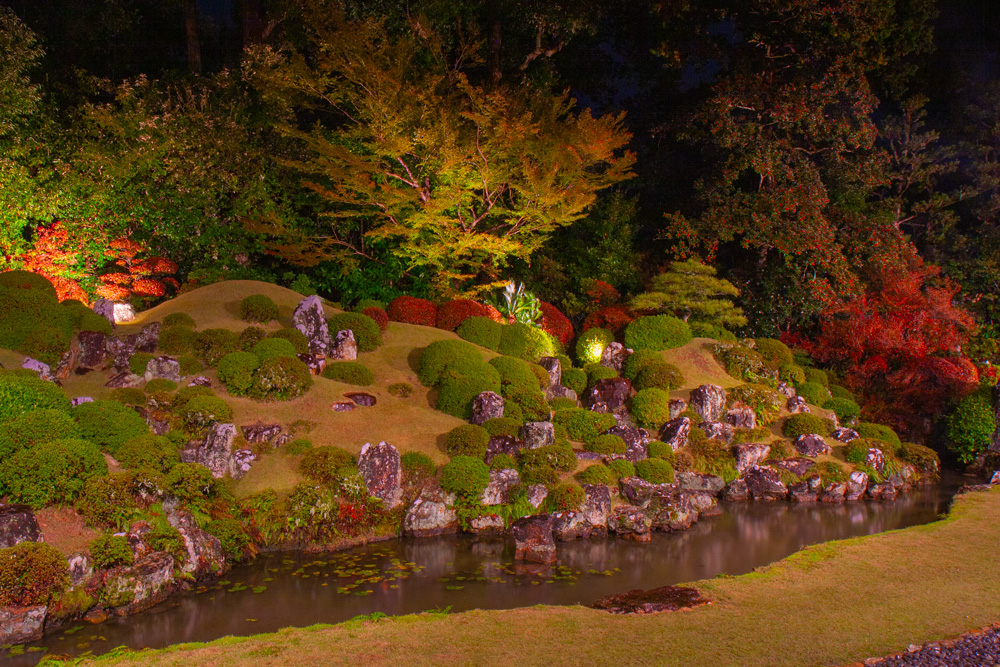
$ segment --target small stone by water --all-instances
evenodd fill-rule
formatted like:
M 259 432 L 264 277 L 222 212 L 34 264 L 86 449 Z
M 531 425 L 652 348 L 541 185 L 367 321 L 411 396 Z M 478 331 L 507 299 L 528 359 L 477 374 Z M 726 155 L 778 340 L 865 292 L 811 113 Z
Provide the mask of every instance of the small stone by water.
M 674 611 L 685 608 L 689 608 L 707 604 L 709 601 L 701 596 L 700 592 L 693 588 L 676 586 L 666 586 L 649 590 L 638 589 L 625 593 L 607 596 L 590 605 L 596 609 L 604 610 L 616 614 L 643 614 Z

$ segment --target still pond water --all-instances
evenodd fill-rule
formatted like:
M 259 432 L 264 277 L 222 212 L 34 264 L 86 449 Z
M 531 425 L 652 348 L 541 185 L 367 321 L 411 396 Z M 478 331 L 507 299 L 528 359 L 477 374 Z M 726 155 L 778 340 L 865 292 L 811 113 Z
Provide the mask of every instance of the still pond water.
M 652 542 L 642 544 L 616 539 L 606 539 L 559 543 L 556 567 L 514 565 L 512 540 L 476 539 L 468 536 L 393 540 L 341 552 L 317 553 L 288 552 L 262 555 L 252 564 L 235 568 L 221 581 L 174 598 L 144 613 L 95 625 L 84 623 L 70 626 L 24 648 L 35 649 L 18 657 L 0 653 L 0 664 L 33 666 L 45 653 L 76 655 L 88 652 L 99 654 L 121 645 L 136 649 L 274 631 L 284 627 L 338 622 L 375 612 L 397 615 L 448 608 L 452 611 L 513 608 L 539 604 L 556 605 L 588 604 L 610 594 L 680 583 L 727 574 L 741 574 L 778 560 L 810 544 L 870 534 L 931 522 L 946 511 L 960 480 L 949 475 L 940 485 L 927 486 L 889 503 L 814 504 L 766 503 L 724 504 L 722 515 L 704 519 L 688 531 L 672 534 L 654 533 Z

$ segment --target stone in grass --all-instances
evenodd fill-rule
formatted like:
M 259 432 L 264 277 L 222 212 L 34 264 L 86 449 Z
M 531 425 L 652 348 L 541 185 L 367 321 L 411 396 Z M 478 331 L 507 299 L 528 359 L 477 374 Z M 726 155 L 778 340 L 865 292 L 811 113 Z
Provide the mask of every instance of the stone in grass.
M 885 458 L 883 452 L 877 448 L 869 448 L 866 453 L 865 457 L 864 464 L 880 473 L 883 472 L 885 465 Z
M 491 391 L 484 391 L 479 394 L 473 399 L 471 423 L 477 425 L 481 425 L 491 419 L 503 417 L 504 411 L 504 399 L 499 395 Z
M 506 454 L 516 459 L 521 450 L 522 443 L 513 436 L 491 436 L 487 444 L 487 452 L 485 458 L 487 464 L 491 463 L 496 456 L 500 454 Z
M 586 391 L 581 398 L 582 405 L 593 411 L 605 413 L 611 413 L 623 407 L 631 394 L 631 382 L 626 378 L 617 377 L 598 380 L 595 385 Z
M 241 426 L 241 430 L 246 441 L 251 444 L 271 443 L 274 439 L 282 430 L 280 424 L 275 423 L 267 424 L 258 422 L 254 424 Z
M 788 399 L 786 406 L 790 414 L 809 413 L 810 409 L 807 404 L 806 400 L 802 397 L 797 395 Z
M 73 407 L 86 403 L 94 402 L 95 398 L 84 396 L 82 397 L 76 397 L 70 400 Z
M 113 329 L 115 326 L 114 302 L 102 298 L 96 300 L 93 304 L 92 309 L 95 313 L 106 319 L 112 326 Z
M 489 482 L 482 494 L 480 500 L 482 505 L 492 506 L 505 504 L 510 502 L 511 498 L 511 491 L 520 485 L 520 476 L 517 470 L 513 469 L 505 469 L 501 470 L 491 470 L 489 473 Z
M 109 379 L 104 386 L 110 388 L 115 388 L 138 387 L 142 383 L 143 379 L 142 377 L 131 373 L 132 372 L 125 371 L 116 374 L 109 378 Z
M 318 295 L 313 295 L 304 298 L 297 306 L 292 317 L 292 323 L 295 328 L 305 335 L 308 345 L 308 350 L 311 354 L 326 356 L 330 351 L 332 342 L 321 299 Z
M 793 445 L 796 451 L 803 456 L 814 457 L 829 453 L 833 450 L 826 442 L 823 437 L 817 434 L 804 434 L 799 436 L 793 441 Z
M 725 414 L 724 418 L 725 422 L 737 428 L 752 429 L 756 429 L 756 414 L 754 409 L 746 403 L 736 402 Z
M 212 384 L 211 379 L 207 377 L 203 376 L 196 376 L 189 381 L 187 386 L 199 386 L 211 388 Z
M 699 428 L 705 432 L 708 438 L 722 441 L 728 443 L 732 442 L 735 432 L 735 428 L 733 425 L 716 421 L 711 422 L 703 422 L 699 424 Z
M 766 467 L 757 466 L 747 471 L 744 476 L 750 496 L 755 500 L 772 501 L 786 498 L 788 494 L 788 489 L 782 482 L 779 474 L 776 470 Z
M 331 346 L 328 355 L 331 360 L 350 361 L 356 360 L 358 351 L 356 341 L 352 330 L 340 330 L 333 338 Z
M 626 593 L 607 596 L 594 603 L 590 607 L 616 614 L 644 614 L 675 611 L 707 604 L 708 600 L 704 599 L 698 590 L 692 588 L 675 586 L 666 586 L 649 590 L 633 590 Z
M 378 498 L 384 503 L 387 509 L 392 510 L 402 502 L 402 481 L 401 456 L 395 447 L 381 440 L 377 445 L 365 444 L 362 448 L 358 458 L 358 470 L 368 490 L 369 494 Z
M 773 467 L 783 469 L 793 474 L 798 477 L 804 477 L 811 469 L 815 467 L 816 463 L 808 458 L 796 457 L 789 458 L 769 463 Z
M 38 360 L 29 357 L 25 358 L 21 366 L 24 369 L 29 370 L 37 374 L 40 379 L 51 382 L 55 382 L 56 379 L 52 373 L 50 366 Z
M 523 425 L 520 430 L 520 440 L 523 442 L 526 449 L 535 449 L 554 444 L 555 440 L 554 426 L 552 422 L 544 421 L 540 422 L 528 422 Z
M 0 506 L 0 548 L 8 548 L 22 542 L 37 542 L 43 540 L 36 518 L 30 506 L 21 504 L 6 504 Z
M 159 356 L 150 360 L 147 364 L 145 369 L 144 378 L 146 382 L 159 378 L 165 379 L 176 383 L 180 383 L 181 379 L 180 365 L 178 361 L 168 356 Z
M 671 420 L 678 418 L 687 409 L 688 405 L 687 401 L 679 398 L 670 399 L 669 406 L 669 415 Z
M 364 392 L 349 392 L 342 395 L 352 401 L 359 406 L 364 407 L 371 407 L 377 404 L 377 400 L 374 395 Z
M 327 358 L 323 355 L 308 353 L 296 354 L 296 357 L 306 365 L 311 375 L 320 375 L 325 369 L 327 365 Z
M 556 562 L 556 547 L 553 534 L 553 522 L 551 516 L 545 514 L 519 518 L 512 524 L 511 533 L 515 542 L 515 560 L 533 563 L 550 564 Z
M 722 477 L 703 473 L 687 472 L 678 472 L 675 476 L 675 483 L 680 490 L 690 491 L 715 495 L 719 494 L 725 487 L 725 483 Z
M 723 416 L 726 403 L 726 392 L 721 386 L 706 384 L 698 387 L 691 391 L 689 405 L 701 418 L 705 422 L 718 422 Z
M 182 461 L 189 463 L 197 463 L 206 467 L 210 470 L 214 478 L 222 478 L 229 473 L 234 479 L 239 479 L 248 471 L 253 458 L 252 452 L 248 462 L 246 454 L 235 457 L 232 446 L 237 434 L 237 429 L 234 424 L 216 423 L 211 426 L 204 440 L 182 451 L 181 456 Z M 240 452 L 249 452 L 249 450 L 240 450 Z
M 844 427 L 834 429 L 831 433 L 831 437 L 841 442 L 848 443 L 860 437 L 859 433 L 856 430 Z
M 648 444 L 651 440 L 649 432 L 644 429 L 638 428 L 634 426 L 626 426 L 618 425 L 605 432 L 605 434 L 615 435 L 621 438 L 624 442 L 626 446 L 625 456 L 630 462 L 635 463 L 643 459 L 648 458 Z

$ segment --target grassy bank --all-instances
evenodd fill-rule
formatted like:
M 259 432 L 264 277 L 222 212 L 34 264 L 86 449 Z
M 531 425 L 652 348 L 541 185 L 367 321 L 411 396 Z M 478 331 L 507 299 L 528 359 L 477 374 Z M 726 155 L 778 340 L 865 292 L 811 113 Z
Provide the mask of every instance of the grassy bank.
M 260 665 L 398 665 L 440 667 L 447 665 L 683 665 L 690 664 L 795 666 L 836 665 L 902 650 L 909 644 L 952 636 L 1000 620 L 1000 556 L 995 548 L 1000 540 L 1000 491 L 961 496 L 948 519 L 924 526 L 808 548 L 776 564 L 741 577 L 722 577 L 696 584 L 714 603 L 690 611 L 648 616 L 621 617 L 580 607 L 482 611 L 443 616 L 430 614 L 283 631 L 272 634 L 98 659 L 99 664 L 148 667 L 202 665 L 250 667 Z

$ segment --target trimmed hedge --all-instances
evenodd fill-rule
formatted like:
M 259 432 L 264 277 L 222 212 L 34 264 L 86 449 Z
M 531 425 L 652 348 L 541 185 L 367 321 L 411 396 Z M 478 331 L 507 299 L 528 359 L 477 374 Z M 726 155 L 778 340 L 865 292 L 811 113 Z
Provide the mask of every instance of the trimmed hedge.
M 902 442 L 897 433 L 890 427 L 885 425 L 873 423 L 863 422 L 854 427 L 861 438 L 866 438 L 879 440 L 887 444 L 892 454 L 902 446 Z M 992 431 L 995 426 L 991 427 L 989 426 L 991 422 L 987 418 L 986 425 L 990 431 L 989 435 L 992 435 Z M 992 414 L 992 402 L 988 397 L 987 391 L 981 392 L 986 395 Z M 990 440 L 988 436 L 986 442 L 987 447 Z M 949 430 L 949 438 L 953 434 Z M 995 425 L 995 418 L 992 423 Z
M 562 367 L 562 385 L 580 395 L 587 389 L 587 375 L 584 370 L 575 368 Z
M 585 494 L 583 489 L 579 485 L 568 483 L 560 483 L 549 490 L 546 500 L 547 507 L 550 512 L 569 511 L 574 511 L 579 509 L 582 505 L 585 499 Z
M 635 467 L 637 476 L 652 484 L 659 484 L 672 483 L 674 480 L 674 472 L 673 468 L 669 462 L 661 458 L 649 458 L 636 462 Z
M 38 409 L 0 423 L 0 461 L 23 449 L 29 448 L 49 440 L 80 437 L 76 422 L 65 411 L 50 409 Z
M 604 454 L 624 454 L 627 448 L 625 442 L 620 436 L 609 434 L 604 434 L 595 437 L 585 444 L 584 449 L 586 451 Z
M 127 441 L 148 433 L 148 427 L 144 419 L 133 409 L 113 400 L 99 400 L 81 404 L 73 408 L 71 414 L 77 423 L 80 437 L 93 443 L 103 450 L 115 455 L 120 447 Z
M 163 393 L 169 393 L 177 390 L 178 384 L 174 381 L 163 378 L 153 378 L 146 383 L 144 387 L 144 392 L 148 394 Z
M 848 389 L 842 386 L 834 384 L 831 384 L 828 388 L 832 397 L 835 398 L 840 398 L 855 401 L 854 394 Z
M 305 363 L 294 357 L 276 357 L 262 362 L 260 366 L 254 374 L 250 395 L 254 399 L 263 401 L 290 400 L 303 394 L 311 387 L 313 382 L 311 374 Z
M 823 408 L 834 412 L 841 423 L 850 423 L 852 420 L 860 415 L 861 409 L 859 405 L 852 400 L 844 398 L 831 398 L 821 405 Z
M 0 495 L 6 494 L 15 502 L 27 503 L 37 510 L 55 503 L 72 503 L 81 492 L 85 483 L 89 478 L 107 474 L 106 460 L 97 446 L 89 441 L 78 439 L 63 439 L 45 442 L 28 449 L 21 450 L 0 464 Z
M 501 394 L 505 399 L 517 393 L 528 391 L 537 392 L 543 385 L 533 368 L 538 368 L 544 373 L 547 381 L 547 373 L 540 367 L 520 359 L 512 357 L 502 356 L 491 359 L 488 363 L 498 371 L 501 382 Z
M 346 330 L 352 330 L 359 352 L 371 352 L 377 349 L 382 343 L 381 330 L 375 320 L 361 313 L 339 313 L 327 319 L 328 326 L 331 336 L 335 336 L 337 331 Z
M 633 464 L 626 459 L 618 459 L 607 462 L 607 465 L 618 478 L 635 477 L 635 468 Z
M 666 391 L 679 388 L 684 384 L 685 380 L 681 372 L 676 366 L 665 361 L 660 360 L 649 363 L 642 367 L 633 383 L 633 387 L 637 390 L 656 388 Z
M 224 400 L 213 395 L 199 395 L 188 400 L 178 412 L 187 427 L 198 430 L 208 427 L 215 423 L 226 423 L 232 419 L 232 409 Z
M 170 355 L 182 355 L 190 350 L 195 334 L 193 330 L 187 327 L 178 326 L 163 329 L 160 334 L 158 341 L 158 349 L 163 352 Z
M 440 482 L 442 489 L 466 499 L 474 499 L 479 497 L 489 483 L 489 467 L 480 459 L 467 456 L 457 456 L 442 467 Z
M 805 367 L 804 370 L 806 382 L 813 383 L 817 383 L 823 385 L 824 387 L 828 387 L 830 383 L 827 373 L 823 370 L 812 367 Z
M 779 367 L 778 372 L 779 379 L 794 386 L 798 386 L 805 383 L 805 376 L 804 369 L 796 364 L 786 364 Z
M 388 317 L 392 321 L 433 327 L 436 323 L 437 317 L 437 307 L 432 301 L 404 295 L 396 298 L 391 301 L 386 309 Z
M 361 310 L 362 314 L 372 319 L 376 324 L 381 332 L 385 332 L 388 326 L 389 320 L 388 315 L 384 309 L 380 307 L 368 307 Z
M 599 362 L 605 348 L 612 342 L 614 342 L 614 334 L 609 330 L 597 327 L 587 329 L 578 338 L 575 348 L 577 358 L 582 364 L 595 363 Z
M 789 416 L 782 427 L 783 436 L 793 439 L 801 435 L 814 434 L 825 436 L 829 434 L 830 430 L 830 425 L 829 421 L 818 416 L 807 413 L 800 413 Z
M 624 335 L 624 346 L 636 350 L 644 349 L 658 351 L 680 347 L 688 343 L 692 338 L 691 330 L 687 323 L 678 318 L 666 315 L 656 315 L 638 318 L 626 327 Z
M 360 386 L 369 386 L 373 384 L 375 380 L 373 372 L 365 366 L 357 362 L 351 361 L 328 362 L 322 373 L 323 378 L 339 381 L 348 384 Z
M 573 339 L 575 332 L 572 323 L 556 306 L 540 300 L 539 305 L 542 315 L 541 328 L 564 347 Z
M 70 579 L 66 558 L 52 546 L 44 542 L 22 542 L 11 547 L 0 550 L 0 606 L 10 606 L 23 607 L 48 604 L 52 597 L 69 587 Z
M 707 338 L 720 341 L 737 343 L 737 337 L 733 333 L 718 325 L 702 322 L 689 322 L 693 337 Z
M 630 412 L 635 420 L 637 425 L 643 428 L 658 428 L 663 424 L 670 420 L 670 392 L 655 388 L 648 388 L 638 391 L 630 400 Z
M 551 418 L 552 410 L 545 398 L 544 394 L 537 390 L 533 391 L 528 390 L 515 393 L 505 404 L 505 407 L 508 402 L 519 406 L 521 409 L 524 421 L 547 421 Z
M 209 367 L 215 366 L 223 357 L 239 349 L 239 335 L 227 329 L 219 328 L 212 328 L 197 333 L 192 341 L 191 347 L 194 354 Z
M 278 308 L 274 301 L 268 296 L 260 294 L 253 294 L 243 298 L 240 305 L 240 316 L 243 321 L 250 322 L 266 323 L 278 319 Z
M 237 351 L 227 355 L 218 362 L 218 379 L 226 388 L 229 393 L 234 396 L 245 396 L 249 395 L 253 386 L 253 375 L 262 363 L 256 355 L 249 352 Z
M 164 328 L 174 327 L 178 326 L 192 328 L 196 327 L 196 322 L 190 315 L 184 312 L 176 312 L 168 315 L 163 319 L 162 324 Z
M 166 472 L 181 461 L 177 448 L 167 437 L 150 434 L 129 440 L 119 448 L 115 458 L 125 469 L 151 469 Z
M 489 431 L 482 426 L 471 424 L 466 424 L 456 427 L 447 433 L 445 437 L 444 450 L 450 457 L 465 456 L 481 459 L 485 458 L 490 437 Z
M 462 339 L 494 351 L 498 350 L 505 325 L 484 316 L 473 316 L 464 320 L 458 328 L 456 332 Z
M 542 357 L 556 355 L 557 347 L 553 338 L 540 328 L 522 323 L 516 322 L 504 326 L 497 351 L 503 355 L 515 357 L 534 363 Z
M 814 382 L 806 382 L 796 387 L 797 394 L 803 397 L 808 403 L 819 406 L 823 406 L 831 398 L 829 392 L 824 385 Z
M 593 387 L 598 381 L 618 377 L 618 373 L 614 369 L 604 366 L 599 363 L 587 363 L 583 369 L 586 374 L 587 380 L 587 388 Z
M 450 339 L 436 341 L 427 346 L 421 354 L 418 364 L 418 379 L 424 387 L 434 387 L 451 367 L 462 365 L 484 364 L 480 352 L 468 342 Z
M 54 383 L 42 380 L 33 374 L 0 370 L 0 422 L 37 409 L 54 409 L 67 412 L 71 409 L 71 401 Z
M 0 288 L 5 288 L 29 291 L 36 291 L 54 300 L 58 299 L 56 290 L 52 282 L 45 277 L 37 273 L 21 270 L 8 271 L 0 272 Z
M 507 417 L 501 417 L 488 420 L 482 424 L 490 436 L 502 436 L 517 437 L 524 422 Z
M 756 338 L 754 349 L 766 360 L 776 367 L 794 364 L 794 356 L 790 348 L 785 344 L 779 340 L 772 338 Z
M 308 352 L 308 340 L 305 335 L 297 329 L 290 327 L 285 327 L 268 334 L 268 338 L 284 339 L 291 342 L 296 354 L 304 354 Z
M 282 338 L 266 338 L 255 344 L 250 350 L 250 353 L 256 356 L 261 362 L 279 357 L 296 357 L 296 352 L 294 346 L 290 341 Z
M 558 411 L 553 415 L 552 420 L 554 424 L 562 425 L 567 429 L 570 439 L 581 442 L 588 442 L 615 426 L 616 422 L 613 415 L 593 412 L 582 408 L 574 408 Z
M 114 567 L 132 565 L 134 557 L 126 536 L 102 534 L 90 542 L 88 550 L 97 569 L 109 569 Z
M 617 476 L 615 472 L 604 464 L 595 464 L 589 466 L 575 475 L 575 478 L 582 484 L 594 484 L 613 485 L 617 480 Z
M 268 337 L 268 333 L 264 328 L 257 326 L 248 326 L 240 333 L 239 344 L 239 350 L 249 352 L 254 346 Z

